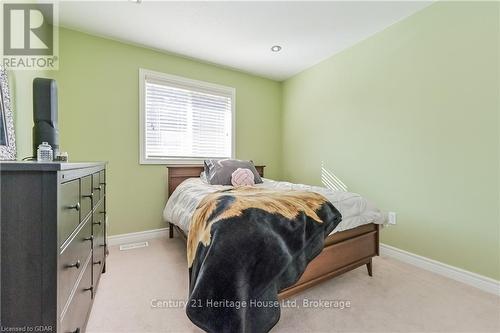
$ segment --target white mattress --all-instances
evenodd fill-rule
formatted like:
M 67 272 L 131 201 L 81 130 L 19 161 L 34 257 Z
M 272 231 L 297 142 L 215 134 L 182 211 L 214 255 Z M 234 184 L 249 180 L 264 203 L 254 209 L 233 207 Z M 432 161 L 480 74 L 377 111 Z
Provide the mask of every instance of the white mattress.
M 254 186 L 265 188 L 289 190 L 296 190 L 316 192 L 326 197 L 339 211 L 342 215 L 342 221 L 332 233 L 338 232 L 358 227 L 359 226 L 371 223 L 383 224 L 385 220 L 382 212 L 366 199 L 355 193 L 340 191 L 336 191 L 321 187 L 263 179 L 263 183 Z M 171 195 L 166 205 L 163 213 L 163 217 L 166 222 L 170 222 L 180 227 L 186 234 L 188 233 L 193 214 L 196 208 L 205 195 L 223 189 L 231 188 L 231 186 L 210 185 L 204 182 L 199 178 L 190 178 L 181 183 Z

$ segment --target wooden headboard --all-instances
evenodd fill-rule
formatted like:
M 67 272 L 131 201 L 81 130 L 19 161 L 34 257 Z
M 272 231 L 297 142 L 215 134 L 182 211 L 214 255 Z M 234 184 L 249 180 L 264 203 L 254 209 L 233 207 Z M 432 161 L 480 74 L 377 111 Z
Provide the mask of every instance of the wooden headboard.
M 195 178 L 200 177 L 201 172 L 204 170 L 204 166 L 194 165 L 171 165 L 167 166 L 168 174 L 168 197 L 173 192 L 180 183 L 189 178 Z M 264 170 L 265 166 L 261 165 L 262 166 L 255 166 L 256 170 L 262 178 L 264 175 Z

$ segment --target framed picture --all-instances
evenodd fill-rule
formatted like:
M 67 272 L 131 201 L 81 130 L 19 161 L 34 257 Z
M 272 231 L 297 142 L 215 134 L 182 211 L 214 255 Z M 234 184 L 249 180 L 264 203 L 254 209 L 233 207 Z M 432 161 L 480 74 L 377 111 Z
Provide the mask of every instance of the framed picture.
M 16 160 L 16 150 L 15 137 L 14 124 L 11 103 L 10 93 L 7 74 L 4 68 L 0 66 L 0 160 Z

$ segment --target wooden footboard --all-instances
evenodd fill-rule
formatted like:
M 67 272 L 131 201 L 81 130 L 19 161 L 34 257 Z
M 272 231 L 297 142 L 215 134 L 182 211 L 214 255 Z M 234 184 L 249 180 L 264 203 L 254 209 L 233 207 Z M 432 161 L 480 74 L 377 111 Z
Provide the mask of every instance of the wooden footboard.
M 281 291 L 279 294 L 280 299 L 288 298 L 292 295 L 300 292 L 317 284 L 363 265 L 367 265 L 368 274 L 372 276 L 372 257 L 379 254 L 378 225 L 370 224 L 334 234 L 327 238 L 324 249 L 314 260 L 310 262 L 305 271 L 297 283 L 292 286 Z
M 283 290 L 279 294 L 279 298 L 283 299 L 300 292 L 324 281 L 366 264 L 369 276 L 372 276 L 372 257 L 379 255 L 379 226 L 375 224 L 368 224 L 352 229 L 336 233 L 327 237 L 323 251 L 313 260 L 309 264 L 299 280 L 292 286 Z M 169 196 L 181 182 L 187 178 L 198 177 L 203 168 L 199 166 L 174 166 L 168 168 L 168 179 L 169 181 L 168 192 Z M 172 239 L 174 228 L 182 238 L 186 241 L 186 236 L 182 230 L 176 226 L 170 223 L 169 228 L 170 237 Z M 263 166 L 258 166 L 257 170 L 263 176 Z

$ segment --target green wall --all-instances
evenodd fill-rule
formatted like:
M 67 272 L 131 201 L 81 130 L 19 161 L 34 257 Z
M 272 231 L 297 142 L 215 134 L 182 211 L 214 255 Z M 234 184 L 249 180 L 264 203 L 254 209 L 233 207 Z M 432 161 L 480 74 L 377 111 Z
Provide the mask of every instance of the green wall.
M 493 278 L 500 279 L 499 236 L 499 41 L 499 3 L 478 3 L 439 2 L 286 81 L 283 88 L 283 177 L 293 181 L 319 184 L 322 164 L 346 183 L 350 189 L 374 200 L 382 209 L 398 212 L 398 225 L 383 229 L 381 242 Z
M 110 235 L 140 231 L 165 227 L 161 217 L 166 199 L 166 167 L 162 165 L 139 165 L 139 88 L 138 75 L 139 67 L 229 86 L 236 88 L 236 157 L 243 159 L 252 159 L 258 164 L 266 164 L 266 175 L 275 178 L 280 177 L 281 135 L 281 83 L 163 53 L 61 28 L 60 33 L 60 69 L 49 74 L 57 79 L 59 92 L 59 121 L 61 150 L 69 152 L 70 161 L 108 161 L 108 199 Z M 19 157 L 30 154 L 32 119 L 31 102 L 31 95 L 27 93 L 18 99 L 20 106 L 17 111 L 17 135 L 19 143 Z M 24 73 L 18 70 L 13 76 L 26 91 L 31 91 L 31 79 L 35 73 Z

